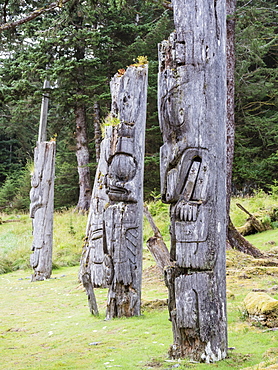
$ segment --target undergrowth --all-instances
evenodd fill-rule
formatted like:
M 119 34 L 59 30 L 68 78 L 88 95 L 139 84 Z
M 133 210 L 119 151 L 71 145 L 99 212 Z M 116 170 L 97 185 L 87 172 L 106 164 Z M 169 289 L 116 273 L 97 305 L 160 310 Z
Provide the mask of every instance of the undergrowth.
M 32 221 L 27 214 L 13 214 L 15 215 L 0 214 L 0 217 L 3 221 L 12 220 L 16 222 L 0 223 L 0 274 L 5 273 L 19 269 L 26 269 L 30 267 L 29 260 L 31 252 L 30 250 L 32 243 Z M 87 217 L 74 212 L 74 209 L 62 211 L 56 211 L 54 215 L 53 259 L 53 268 L 59 268 L 65 266 L 74 266 L 79 264 L 83 244 L 86 230 Z M 253 197 L 232 199 L 231 210 L 231 217 L 236 227 L 245 224 L 247 215 L 236 206 L 236 202 L 242 204 L 249 212 L 254 213 L 261 209 L 278 208 L 277 194 L 274 191 L 271 196 L 261 191 Z M 169 218 L 169 206 L 165 204 L 160 200 L 159 196 L 155 196 L 153 201 L 148 202 L 147 206 L 153 217 L 155 222 L 161 233 L 167 246 L 170 247 Z M 277 228 L 264 233 L 251 235 L 246 238 L 253 244 L 263 250 L 269 250 L 273 245 L 278 245 Z M 144 218 L 144 233 L 143 237 L 145 252 L 146 250 L 146 242 L 149 237 L 153 236 L 153 232 L 147 220 Z

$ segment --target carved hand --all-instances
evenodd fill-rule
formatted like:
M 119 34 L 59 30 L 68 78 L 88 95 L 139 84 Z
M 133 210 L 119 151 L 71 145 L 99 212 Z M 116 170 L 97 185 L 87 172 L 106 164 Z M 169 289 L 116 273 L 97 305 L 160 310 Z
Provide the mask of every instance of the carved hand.
M 177 203 L 175 209 L 175 216 L 177 220 L 182 221 L 193 221 L 193 222 L 197 220 L 198 210 L 198 208 L 201 202 L 199 201 L 188 201 L 184 199 L 180 199 Z

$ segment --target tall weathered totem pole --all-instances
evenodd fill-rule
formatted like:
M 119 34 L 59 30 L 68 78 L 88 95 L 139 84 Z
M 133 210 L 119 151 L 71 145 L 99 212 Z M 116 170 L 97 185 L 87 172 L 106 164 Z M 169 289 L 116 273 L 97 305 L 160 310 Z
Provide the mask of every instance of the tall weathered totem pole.
M 110 319 L 115 317 L 140 315 L 142 267 L 142 255 L 143 191 L 143 173 L 146 112 L 148 64 L 129 66 L 124 73 L 117 73 L 112 79 L 110 84 L 112 99 L 111 113 L 105 127 L 105 137 L 101 144 L 100 158 L 94 186 L 87 229 L 87 239 L 83 252 L 81 263 L 80 275 L 89 297 L 93 286 L 109 286 L 106 318 Z M 84 282 L 84 275 L 89 284 L 86 288 Z
M 50 278 L 52 270 L 52 256 L 53 234 L 54 191 L 55 154 L 56 150 L 56 141 L 46 141 L 46 127 L 47 119 L 48 93 L 43 96 L 42 102 L 40 123 L 38 141 L 34 153 L 34 170 L 31 181 L 30 202 L 30 216 L 33 220 L 33 235 L 32 254 L 30 258 L 31 265 L 34 270 L 32 277 L 32 281 L 38 281 Z M 50 87 L 46 80 L 44 88 Z
M 227 350 L 226 315 L 225 255 L 226 239 L 226 186 L 225 182 L 226 146 L 226 90 L 225 31 L 226 13 L 224 0 L 172 0 L 176 32 L 172 33 L 167 41 L 163 41 L 159 47 L 158 107 L 160 124 L 164 142 L 161 148 L 161 191 L 164 202 L 170 203 L 171 233 L 171 258 L 176 264 L 166 270 L 165 279 L 169 292 L 169 311 L 172 325 L 174 340 L 169 353 L 173 358 L 188 357 L 199 362 L 212 362 L 225 358 Z

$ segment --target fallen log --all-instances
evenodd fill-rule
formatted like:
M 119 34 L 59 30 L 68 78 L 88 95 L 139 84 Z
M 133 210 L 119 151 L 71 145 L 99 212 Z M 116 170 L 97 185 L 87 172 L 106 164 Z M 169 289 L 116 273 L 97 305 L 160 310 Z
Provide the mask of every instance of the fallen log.
M 238 203 L 236 203 L 237 206 L 249 216 L 246 223 L 241 227 L 238 228 L 238 232 L 239 231 L 241 235 L 249 235 L 258 232 L 262 232 L 267 230 L 270 228 L 269 225 L 263 223 L 240 204 Z
M 227 240 L 230 246 L 234 249 L 252 256 L 256 258 L 260 258 L 265 256 L 264 255 L 259 249 L 254 246 L 243 237 L 235 227 L 232 222 L 230 218 L 229 221 L 227 231 Z
M 2 220 L 2 218 L 0 218 L 0 224 L 12 222 L 20 222 L 20 220 Z

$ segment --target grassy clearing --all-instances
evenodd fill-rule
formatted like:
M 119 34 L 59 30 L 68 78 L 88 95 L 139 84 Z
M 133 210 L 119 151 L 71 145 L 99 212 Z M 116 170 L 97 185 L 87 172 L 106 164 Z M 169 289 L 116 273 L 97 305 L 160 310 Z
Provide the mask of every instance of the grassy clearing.
M 250 325 L 247 321 L 243 321 L 242 300 L 251 289 L 267 289 L 278 283 L 277 275 L 254 276 L 250 279 L 240 278 L 241 273 L 249 264 L 245 261 L 244 266 L 236 273 L 228 268 L 228 323 L 229 347 L 236 347 L 230 351 L 228 359 L 215 364 L 194 364 L 187 361 L 170 361 L 166 355 L 172 340 L 171 324 L 168 320 L 168 312 L 166 307 L 144 310 L 142 317 L 104 321 L 105 315 L 106 289 L 97 289 L 96 294 L 100 312 L 100 317 L 94 317 L 89 314 L 86 295 L 77 279 L 78 267 L 69 267 L 56 270 L 50 280 L 34 283 L 30 282 L 31 271 L 22 270 L 2 275 L 0 279 L 0 286 L 2 302 L 0 321 L 0 348 L 3 361 L 0 365 L 0 369 L 47 369 L 51 370 L 62 369 L 105 369 L 118 367 L 126 370 L 137 369 L 170 369 L 177 365 L 179 369 L 241 369 L 258 364 L 266 360 L 270 363 L 275 363 L 278 353 L 273 349 L 278 347 L 277 332 L 270 331 Z M 154 267 L 144 268 L 143 288 L 142 297 L 144 301 L 166 298 L 167 292 L 162 279 Z M 237 252 L 232 251 L 228 259 L 238 258 Z
M 273 369 L 278 369 L 278 338 L 277 331 L 270 331 L 265 328 L 251 325 L 246 319 L 242 303 L 245 296 L 253 289 L 263 289 L 278 300 L 278 290 L 274 290 L 278 283 L 278 268 L 262 266 L 261 262 L 235 251 L 227 251 L 227 298 L 229 348 L 229 358 L 214 364 L 196 364 L 185 361 L 171 361 L 167 356 L 167 351 L 172 342 L 172 331 L 167 308 L 162 306 L 155 309 L 143 308 L 143 316 L 127 319 L 117 319 L 105 322 L 106 289 L 95 289 L 100 312 L 100 317 L 91 317 L 87 305 L 87 297 L 77 278 L 79 260 L 86 228 L 86 217 L 68 211 L 55 213 L 54 226 L 54 271 L 51 279 L 41 282 L 30 283 L 32 271 L 28 269 L 29 265 L 30 247 L 32 243 L 31 221 L 27 215 L 20 215 L 20 222 L 0 224 L 0 292 L 1 300 L 0 323 L 0 351 L 1 355 L 0 370 L 45 369 L 51 370 L 62 369 L 80 370 L 118 368 L 126 370 L 141 369 L 192 369 L 196 370 L 209 369 L 264 369 L 271 365 Z M 142 299 L 146 301 L 167 298 L 167 290 L 149 252 L 145 248 Z M 168 207 L 158 202 L 153 202 L 149 207 L 168 245 L 169 244 L 168 221 Z M 267 251 L 278 245 L 278 228 L 266 232 L 247 237 L 260 249 Z M 144 225 L 144 241 L 153 234 L 148 224 Z M 251 206 L 244 201 L 243 205 L 253 213 Z M 235 207 L 233 217 L 238 217 L 239 210 Z M 7 215 L 2 215 L 2 219 L 8 219 Z M 8 216 L 14 218 L 18 216 Z

